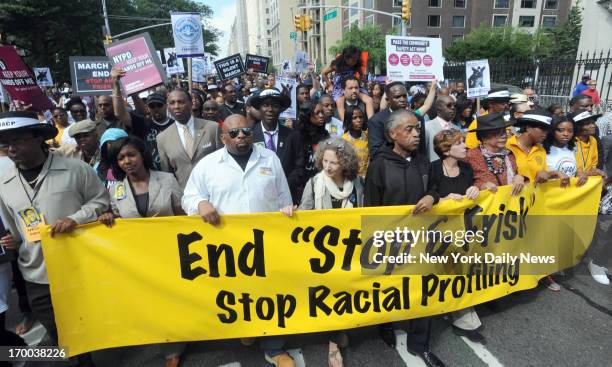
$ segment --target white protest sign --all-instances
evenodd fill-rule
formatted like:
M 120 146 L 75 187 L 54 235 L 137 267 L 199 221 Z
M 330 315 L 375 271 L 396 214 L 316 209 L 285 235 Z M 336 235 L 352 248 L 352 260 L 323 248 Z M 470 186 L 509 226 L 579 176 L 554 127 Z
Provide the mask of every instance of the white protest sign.
M 297 115 L 297 82 L 295 79 L 282 77 L 276 77 L 276 82 L 275 87 L 283 94 L 288 94 L 291 98 L 291 106 L 286 110 L 280 114 L 280 118 L 290 118 L 295 119 Z
M 475 98 L 487 96 L 488 93 L 491 88 L 489 63 L 487 59 L 482 60 L 474 60 L 466 62 L 466 66 L 467 94 L 468 98 Z
M 443 67 L 442 44 L 440 38 L 415 37 L 409 37 L 386 35 L 386 42 L 387 70 L 387 79 L 395 81 L 424 81 L 436 79 L 443 80 Z
M 41 67 L 39 68 L 35 67 L 33 68 L 34 76 L 35 74 L 37 84 L 41 87 L 49 87 L 53 86 L 53 82 L 50 70 L 48 67 Z
M 301 51 L 297 51 L 295 57 L 295 63 L 296 71 L 297 73 L 301 73 L 307 71 L 309 61 L 308 56 L 305 52 Z
M 200 57 L 204 55 L 204 45 L 201 21 L 201 17 L 199 13 L 189 13 L 177 12 L 171 14 L 172 27 L 176 53 L 176 57 Z
M 292 67 L 291 62 L 289 59 L 285 59 L 282 64 L 281 70 L 281 74 L 285 75 L 291 72 L 292 71 Z
M 183 63 L 183 59 L 178 57 L 176 52 L 174 48 L 164 48 L 164 54 L 166 62 L 166 70 L 168 75 L 180 74 L 185 73 L 184 65 Z

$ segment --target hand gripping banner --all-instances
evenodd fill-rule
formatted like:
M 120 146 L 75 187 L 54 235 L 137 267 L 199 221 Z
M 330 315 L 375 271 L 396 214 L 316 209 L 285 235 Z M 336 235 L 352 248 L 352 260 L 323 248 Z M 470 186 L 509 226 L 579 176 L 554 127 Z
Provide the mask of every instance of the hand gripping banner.
M 595 227 L 602 180 L 593 177 L 582 187 L 560 188 L 558 181 L 538 186 L 526 186 L 520 196 L 511 196 L 509 187 L 500 187 L 497 193 L 482 192 L 477 200 L 443 201 L 425 215 L 411 216 L 411 206 L 382 207 L 316 211 L 298 211 L 291 219 L 278 212 L 222 216 L 222 223 L 217 227 L 206 224 L 198 217 L 177 217 L 118 220 L 112 229 L 94 223 L 79 227 L 73 233 L 52 238 L 43 230 L 43 244 L 60 342 L 73 355 L 99 349 L 143 344 L 306 333 L 345 329 L 446 313 L 495 299 L 514 292 L 535 287 L 542 276 L 576 264 L 590 243 Z

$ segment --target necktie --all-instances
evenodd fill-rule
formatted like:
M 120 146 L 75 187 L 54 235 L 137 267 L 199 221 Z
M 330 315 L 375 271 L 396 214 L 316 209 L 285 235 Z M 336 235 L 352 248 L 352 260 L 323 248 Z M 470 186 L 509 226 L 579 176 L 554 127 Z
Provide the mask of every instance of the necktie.
M 189 157 L 192 158 L 192 157 L 194 153 L 194 142 L 193 137 L 187 125 L 183 125 L 184 137 L 185 145 L 185 149 Z
M 277 133 L 273 133 L 265 132 L 265 135 L 267 135 L 268 139 L 266 143 L 266 148 L 272 151 L 276 152 L 276 146 L 274 143 L 274 135 Z

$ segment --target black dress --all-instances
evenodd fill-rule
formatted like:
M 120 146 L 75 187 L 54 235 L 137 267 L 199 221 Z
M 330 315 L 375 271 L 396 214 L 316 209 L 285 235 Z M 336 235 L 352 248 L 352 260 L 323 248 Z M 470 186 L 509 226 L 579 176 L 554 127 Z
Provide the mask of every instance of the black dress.
M 451 193 L 462 195 L 465 195 L 468 188 L 473 186 L 473 170 L 469 164 L 458 160 L 459 170 L 459 175 L 455 177 L 449 177 L 445 176 L 442 161 L 439 159 L 431 163 L 430 184 L 430 189 L 437 192 L 442 199 Z

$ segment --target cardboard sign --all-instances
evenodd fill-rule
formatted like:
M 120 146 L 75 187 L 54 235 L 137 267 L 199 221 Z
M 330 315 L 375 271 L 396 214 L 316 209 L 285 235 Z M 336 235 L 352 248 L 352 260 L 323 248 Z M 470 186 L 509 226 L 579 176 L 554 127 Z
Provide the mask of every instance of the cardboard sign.
M 475 98 L 487 96 L 488 93 L 491 88 L 489 63 L 487 59 L 482 60 L 474 60 L 466 62 L 466 78 L 467 94 L 468 98 Z
M 48 67 L 36 68 L 36 66 L 33 70 L 33 71 L 35 75 L 37 84 L 41 87 L 49 87 L 53 86 L 53 82 L 50 70 Z
M 250 54 L 246 54 L 245 65 L 247 70 L 250 69 L 257 73 L 263 73 L 267 74 L 268 67 L 270 59 L 269 57 L 254 55 Z
M 297 82 L 295 79 L 282 77 L 276 77 L 276 82 L 275 86 L 280 92 L 284 94 L 288 94 L 291 98 L 291 106 L 280 114 L 280 118 L 290 118 L 294 119 L 297 118 Z
M 245 73 L 246 71 L 242 58 L 240 54 L 235 54 L 213 62 L 217 72 L 221 80 L 227 80 L 235 78 Z
M 387 74 L 388 80 L 399 81 L 423 81 L 436 79 L 440 81 L 444 79 L 443 74 L 443 68 L 442 45 L 440 38 L 415 37 L 409 37 L 386 35 Z
M 112 80 L 110 74 L 111 68 L 111 64 L 107 57 L 103 56 L 89 57 L 79 56 L 69 57 L 70 72 L 73 91 L 73 95 L 79 96 L 88 95 L 100 95 L 112 93 Z
M 125 76 L 121 78 L 122 89 L 127 96 L 147 89 L 166 82 L 166 75 L 159 59 L 156 54 L 155 49 L 148 33 L 143 33 L 106 46 L 106 53 L 110 60 L 111 64 L 120 68 L 126 72 Z
M 199 13 L 176 12 L 178 13 L 171 13 L 172 27 L 176 53 L 176 57 L 199 57 L 204 55 L 204 46 L 201 19 L 201 17 Z
M 53 104 L 44 94 L 36 82 L 35 76 L 29 67 L 23 61 L 13 46 L 0 46 L 0 82 L 13 100 L 21 101 L 26 105 L 32 105 L 33 110 L 42 111 L 52 108 Z
M 177 53 L 174 48 L 164 48 L 164 54 L 166 62 L 166 70 L 168 75 L 179 74 L 185 73 L 184 65 L 182 58 L 177 57 Z

